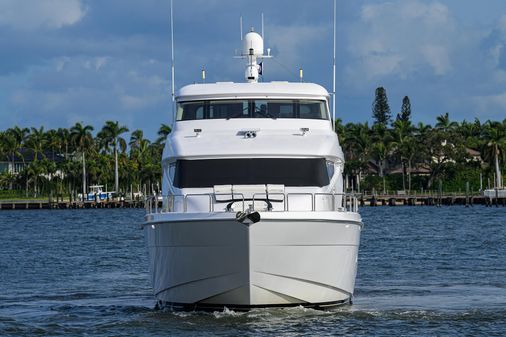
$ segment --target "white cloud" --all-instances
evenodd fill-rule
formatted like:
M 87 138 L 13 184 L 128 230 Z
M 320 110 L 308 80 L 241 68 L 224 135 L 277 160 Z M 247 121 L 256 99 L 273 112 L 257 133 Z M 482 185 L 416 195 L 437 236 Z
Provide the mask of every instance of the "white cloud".
M 347 48 L 353 60 L 347 67 L 346 72 L 350 79 L 356 82 L 381 80 L 384 76 L 394 76 L 400 78 L 406 78 L 418 72 L 426 72 L 425 68 L 433 74 L 439 76 L 448 74 L 453 68 L 453 55 L 463 41 L 456 27 L 456 23 L 450 14 L 447 6 L 438 2 L 428 3 L 416 0 L 398 1 L 362 6 L 360 21 L 351 27 Z
M 488 115 L 493 116 L 498 111 L 506 111 L 506 92 L 496 94 L 490 95 L 474 96 L 471 100 L 476 108 L 478 113 L 488 116 Z
M 33 30 L 41 27 L 46 28 L 60 28 L 64 26 L 72 25 L 78 22 L 85 16 L 86 12 L 85 8 L 79 0 L 0 0 L 0 25 L 5 25 L 20 30 Z
M 62 72 L 64 69 L 66 65 L 70 60 L 70 58 L 68 57 L 60 57 L 62 58 L 58 58 L 55 63 L 56 63 L 56 71 L 58 72 Z
M 267 66 L 284 75 L 282 77 L 286 79 L 286 68 L 293 70 L 294 75 L 298 73 L 298 67 L 302 66 L 303 61 L 307 55 L 308 50 L 315 50 L 315 44 L 319 43 L 328 36 L 325 35 L 329 33 L 329 27 L 321 25 L 308 25 L 284 26 L 270 25 L 268 28 L 267 44 L 263 47 L 275 49 L 278 53 L 274 55 L 275 59 L 274 62 L 269 62 Z M 277 69 L 279 63 L 283 64 L 285 70 Z M 314 53 L 310 54 L 314 57 Z
M 505 32 L 506 32 L 506 15 L 503 15 L 499 20 L 498 24 L 497 26 L 500 31 Z
M 436 75 L 443 75 L 448 72 L 451 68 L 450 60 L 448 55 L 449 51 L 445 46 L 428 44 L 428 45 L 421 46 L 420 50 L 425 57 L 426 61 L 431 65 Z
M 111 57 L 94 57 L 93 59 L 89 60 L 84 63 L 84 67 L 87 69 L 92 69 L 96 71 L 98 71 L 103 67 L 106 65 L 110 58 Z

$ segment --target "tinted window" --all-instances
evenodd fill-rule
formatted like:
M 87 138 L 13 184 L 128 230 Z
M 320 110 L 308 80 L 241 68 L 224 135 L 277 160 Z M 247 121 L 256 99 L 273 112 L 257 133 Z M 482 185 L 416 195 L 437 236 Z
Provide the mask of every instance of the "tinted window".
M 326 160 L 322 158 L 310 159 L 255 158 L 257 159 L 227 159 L 205 160 L 179 160 L 176 164 L 176 171 L 174 179 L 174 186 L 180 188 L 212 187 L 215 185 L 225 185 L 274 184 L 282 184 L 286 186 L 317 186 L 321 187 L 329 184 L 329 178 L 326 166 Z
M 291 118 L 314 119 L 328 119 L 328 115 L 325 102 L 316 100 L 216 100 L 214 101 L 195 101 L 178 103 L 177 114 L 177 120 L 218 119 L 245 118 Z

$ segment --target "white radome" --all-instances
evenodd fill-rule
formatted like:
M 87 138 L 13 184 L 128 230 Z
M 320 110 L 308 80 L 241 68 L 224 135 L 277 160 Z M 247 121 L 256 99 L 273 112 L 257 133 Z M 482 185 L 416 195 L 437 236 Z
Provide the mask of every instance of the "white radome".
M 263 38 L 257 33 L 253 31 L 246 34 L 243 40 L 243 55 L 249 55 L 250 53 L 250 49 L 253 49 L 253 55 L 259 57 L 263 55 L 264 51 L 264 45 Z

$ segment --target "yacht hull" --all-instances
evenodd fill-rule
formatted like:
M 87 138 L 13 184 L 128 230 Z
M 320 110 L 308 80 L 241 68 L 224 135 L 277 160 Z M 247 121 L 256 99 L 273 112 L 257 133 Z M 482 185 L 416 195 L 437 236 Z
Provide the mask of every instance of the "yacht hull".
M 362 223 L 358 213 L 336 212 L 262 212 L 260 222 L 248 225 L 236 221 L 234 213 L 198 213 L 194 214 L 168 213 L 148 216 L 144 228 L 149 254 L 151 276 L 156 298 L 160 304 L 183 309 L 220 309 L 224 307 L 242 310 L 254 307 L 302 305 L 312 307 L 325 307 L 350 302 L 352 297 L 357 267 L 357 257 Z

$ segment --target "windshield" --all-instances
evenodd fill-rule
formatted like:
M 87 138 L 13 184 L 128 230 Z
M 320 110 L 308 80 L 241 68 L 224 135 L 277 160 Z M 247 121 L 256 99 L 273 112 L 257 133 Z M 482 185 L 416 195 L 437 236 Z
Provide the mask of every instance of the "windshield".
M 247 118 L 273 118 L 271 119 L 284 118 L 317 119 L 328 119 L 328 115 L 326 107 L 325 101 L 313 100 L 257 100 L 214 100 L 184 102 L 178 103 L 177 112 L 177 121 L 191 120 L 214 119 Z
M 325 158 L 298 159 L 272 158 L 255 158 L 253 159 L 219 159 L 197 160 L 178 160 L 176 163 L 173 185 L 179 188 L 213 187 L 215 185 L 244 185 L 267 184 L 281 184 L 287 186 L 316 186 L 320 187 L 328 185 L 330 180 Z

